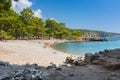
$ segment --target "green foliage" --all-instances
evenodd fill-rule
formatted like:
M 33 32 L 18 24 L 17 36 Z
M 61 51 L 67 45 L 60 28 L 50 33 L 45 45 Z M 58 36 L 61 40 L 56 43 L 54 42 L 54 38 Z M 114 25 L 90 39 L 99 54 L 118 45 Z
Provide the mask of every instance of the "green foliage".
M 48 19 L 45 21 L 44 22 L 41 18 L 35 17 L 33 12 L 30 8 L 26 8 L 21 11 L 20 14 L 16 13 L 15 11 L 11 9 L 12 3 L 11 5 L 12 1 L 11 3 L 12 0 L 0 0 L 0 39 L 13 39 L 11 38 L 18 39 L 42 39 L 46 38 L 50 39 L 51 38 L 62 39 L 66 39 L 64 38 L 79 40 L 81 36 L 85 37 L 89 37 L 90 34 L 91 36 L 91 32 L 93 37 L 96 36 L 105 36 L 120 35 L 118 34 L 105 32 L 101 31 L 89 30 L 73 29 L 70 29 L 66 28 L 66 27 L 65 23 L 61 22 L 58 22 L 54 19 Z M 13 1 L 17 1 L 19 0 L 15 0 Z
M 65 27 L 65 23 L 58 23 L 56 20 L 52 19 L 48 19 L 47 18 L 45 27 L 46 29 L 46 34 L 47 32 L 50 40 L 50 37 L 59 39 L 63 39 L 67 37 L 69 37 L 70 33 L 68 29 Z
M 44 22 L 41 18 L 35 17 L 33 12 L 30 8 L 26 8 L 21 11 L 20 14 L 17 13 L 11 9 L 11 0 L 0 0 L 0 38 L 3 39 L 13 39 L 11 38 L 20 39 L 43 39 L 47 37 L 50 39 L 51 38 L 62 39 L 67 38 L 71 38 L 75 39 L 81 36 L 81 31 L 79 30 L 71 30 L 67 28 L 66 29 L 65 23 L 59 22 L 58 22 L 54 19 L 48 19 L 45 21 Z M 13 1 L 17 1 L 19 0 L 15 0 Z
M 12 39 L 12 36 L 8 35 L 8 33 L 2 30 L 0 30 L 0 40 L 7 39 L 5 40 Z
M 11 8 L 12 4 L 12 0 L 0 0 L 0 12 L 3 10 L 9 10 Z M 13 1 L 17 1 L 19 0 L 15 0 Z

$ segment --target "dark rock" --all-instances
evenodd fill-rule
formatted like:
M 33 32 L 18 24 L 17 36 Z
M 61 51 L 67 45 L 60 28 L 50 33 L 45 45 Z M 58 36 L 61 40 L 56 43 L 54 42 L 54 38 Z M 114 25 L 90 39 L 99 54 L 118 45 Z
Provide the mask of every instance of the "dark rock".
M 94 60 L 90 63 L 97 65 L 100 64 L 100 60 Z
M 118 56 L 117 59 L 120 59 L 120 56 Z
M 91 53 L 86 53 L 85 56 L 85 61 L 89 63 L 90 62 L 93 60 L 93 56 L 95 56 Z
M 6 77 L 2 79 L 0 80 L 12 80 L 12 78 L 10 77 Z
M 78 66 L 82 66 L 87 65 L 87 62 L 85 61 L 75 61 L 74 65 Z
M 63 70 L 63 68 L 59 67 L 55 69 L 61 71 Z
M 110 77 L 112 76 L 109 77 L 105 80 L 120 80 L 120 79 L 116 77 Z
M 45 69 L 56 69 L 57 68 L 56 64 L 50 63 L 52 64 Z
M 99 54 L 102 54 L 104 52 L 100 51 L 99 50 Z
M 106 53 L 111 52 L 109 50 L 105 49 L 104 52 Z
M 9 63 L 7 62 L 1 62 L 0 60 L 0 66 L 5 66 L 3 67 L 9 66 Z
M 79 66 L 81 63 L 81 61 L 75 61 L 74 64 L 75 66 Z
M 93 60 L 98 60 L 100 56 L 98 55 L 100 54 L 96 53 L 93 55 Z
M 30 70 L 28 69 L 24 69 L 24 74 L 30 74 Z
M 9 80 L 10 78 L 11 77 L 7 74 L 3 74 L 5 75 L 0 75 L 0 80 Z
M 24 75 L 23 72 L 25 70 L 17 70 L 19 71 L 14 71 L 15 73 L 15 77 L 20 77 Z
M 39 70 L 27 68 L 27 69 L 22 70 L 18 70 L 14 71 L 14 74 L 13 75 L 9 73 L 9 76 L 8 74 L 4 75 L 0 75 L 0 80 L 44 80 L 45 77 L 49 75 L 47 72 L 43 72 Z M 12 72 L 11 71 L 11 73 L 12 73 Z
M 112 72 L 111 71 L 110 76 L 116 76 L 118 75 L 114 72 Z
M 65 63 L 69 64 L 73 64 L 74 61 L 75 60 L 71 58 L 73 57 L 66 57 L 66 59 Z
M 71 73 L 71 74 L 68 75 L 71 77 L 73 77 L 75 75 Z
M 103 62 L 100 63 L 106 68 L 110 70 L 115 70 L 120 69 L 120 61 L 115 61 L 117 60 L 110 58 L 106 58 L 108 59 L 104 59 Z
M 80 64 L 80 66 L 83 66 L 89 64 L 85 61 L 82 61 Z

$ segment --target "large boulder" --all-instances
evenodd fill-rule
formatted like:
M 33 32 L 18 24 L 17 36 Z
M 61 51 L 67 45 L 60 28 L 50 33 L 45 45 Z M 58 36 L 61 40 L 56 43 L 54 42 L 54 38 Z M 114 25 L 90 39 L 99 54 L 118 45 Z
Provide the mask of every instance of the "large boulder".
M 65 63 L 68 64 L 78 66 L 82 66 L 87 65 L 87 62 L 82 60 L 81 58 L 83 57 L 75 57 L 77 58 L 70 57 L 66 57 L 66 59 Z
M 94 57 L 94 54 L 90 53 L 86 53 L 85 56 L 85 61 L 89 63 L 89 62 L 93 61 Z
M 115 70 L 120 69 L 120 61 L 112 58 L 106 58 L 108 59 L 104 59 L 103 62 L 100 63 L 106 68 L 110 70 Z

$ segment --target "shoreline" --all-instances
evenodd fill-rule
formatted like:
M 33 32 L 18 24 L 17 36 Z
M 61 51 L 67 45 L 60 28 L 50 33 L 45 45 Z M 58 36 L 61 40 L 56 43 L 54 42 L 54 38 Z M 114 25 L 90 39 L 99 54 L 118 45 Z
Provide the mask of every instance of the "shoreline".
M 75 55 L 67 53 L 57 50 L 53 49 L 55 48 L 49 47 L 44 48 L 44 44 L 45 42 L 49 42 L 51 45 L 53 42 L 53 40 L 48 40 L 50 41 L 46 40 L 7 40 L 9 41 L 5 42 L 0 41 L 0 47 L 3 47 L 0 50 L 0 61 L 9 62 L 11 64 L 25 65 L 26 64 L 37 64 L 43 66 L 47 66 L 51 64 L 49 63 L 55 63 L 53 64 L 59 65 L 64 63 L 66 58 L 67 57 L 72 55 L 73 56 L 78 56 L 76 55 Z M 60 43 L 62 42 L 66 42 L 64 41 L 58 40 L 60 41 L 56 41 Z
M 120 65 L 119 61 L 120 57 L 118 57 L 120 52 L 120 49 L 110 50 L 105 50 L 100 52 L 96 54 L 89 54 L 85 55 L 85 61 L 82 61 L 80 57 L 76 56 L 77 58 L 74 57 L 74 54 L 71 58 L 70 54 L 67 54 L 63 52 L 57 50 L 57 52 L 54 48 L 48 47 L 44 47 L 44 44 L 42 43 L 46 42 L 42 40 L 39 44 L 40 40 L 21 40 L 23 41 L 19 40 L 15 41 L 11 40 L 13 41 L 2 42 L 0 41 L 0 58 L 1 66 L 0 75 L 1 77 L 6 79 L 9 77 L 11 78 L 11 74 L 13 75 L 12 73 L 16 73 L 14 75 L 18 75 L 18 71 L 19 72 L 23 74 L 26 75 L 26 73 L 24 72 L 28 71 L 31 73 L 35 72 L 38 74 L 33 74 L 37 77 L 39 73 L 40 77 L 41 75 L 45 74 L 45 76 L 42 76 L 42 79 L 51 80 L 57 80 L 61 78 L 67 80 L 80 80 L 78 79 L 86 80 L 90 80 L 88 79 L 95 80 L 108 80 L 108 79 L 112 80 L 113 75 L 115 75 L 115 79 L 118 78 L 117 80 L 119 80 L 120 72 L 119 70 L 112 71 L 111 69 L 118 69 L 118 64 L 120 67 Z M 68 62 L 67 64 L 63 64 L 63 63 L 66 58 L 67 57 L 66 63 L 67 62 Z M 12 76 L 13 77 L 19 79 L 16 76 Z M 28 73 L 27 75 L 30 76 L 32 75 Z M 54 62 L 52 63 L 50 65 L 50 62 Z M 1 54 L 2 51 L 3 54 Z M 72 62 L 69 61 L 73 60 L 72 61 Z M 49 75 L 46 75 L 47 73 Z M 5 74 L 7 73 L 8 75 Z M 104 63 L 105 61 L 105 65 Z M 114 63 L 116 64 L 113 64 Z M 113 68 L 114 67 L 116 68 Z M 21 76 L 20 77 L 21 79 Z
M 10 62 L 12 64 L 18 64 L 22 65 L 27 64 L 33 64 L 35 63 L 39 65 L 46 66 L 50 65 L 50 63 L 53 63 L 59 65 L 59 64 L 63 64 L 66 58 L 66 57 L 70 56 L 77 57 L 79 56 L 83 58 L 81 59 L 84 59 L 84 56 L 80 55 L 78 55 L 62 51 L 54 48 L 53 46 L 57 44 L 69 42 L 74 42 L 72 41 L 68 40 L 62 40 L 55 39 L 51 40 L 9 40 L 6 42 L 0 41 L 0 61 Z M 48 43 L 48 46 L 46 48 L 44 47 L 46 42 Z M 76 42 L 78 42 L 78 41 L 73 41 Z M 79 41 L 79 43 L 80 42 L 82 41 Z

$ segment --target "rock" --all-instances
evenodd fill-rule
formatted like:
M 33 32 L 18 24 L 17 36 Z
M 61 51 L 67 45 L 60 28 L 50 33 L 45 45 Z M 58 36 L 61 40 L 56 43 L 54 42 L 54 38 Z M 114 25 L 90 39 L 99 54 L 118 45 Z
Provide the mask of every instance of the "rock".
M 115 72 L 111 72 L 110 76 L 117 76 Z
M 85 61 L 82 61 L 80 64 L 80 66 L 83 66 L 89 64 Z
M 112 76 L 109 77 L 105 80 L 120 80 L 120 79 L 116 77 L 110 77 Z
M 93 56 L 95 56 L 91 53 L 86 53 L 85 56 L 85 61 L 89 63 L 90 62 L 93 60 Z
M 66 57 L 66 59 L 65 63 L 77 66 L 83 66 L 87 64 L 87 62 L 86 61 L 82 61 L 81 58 L 82 57 L 78 57 L 74 59 L 71 57 Z
M 63 65 L 59 65 L 56 69 L 56 70 L 63 71 L 65 68 L 70 67 L 69 64 L 61 64 Z
M 45 69 L 56 69 L 57 68 L 56 64 L 50 63 L 52 64 Z
M 5 66 L 3 67 L 9 66 L 9 63 L 7 62 L 1 62 L 0 60 L 0 66 Z
M 32 80 L 33 78 L 32 79 L 32 74 L 30 73 L 28 74 L 26 74 L 24 78 L 26 80 Z
M 23 72 L 25 70 L 19 70 L 17 71 L 13 71 L 15 72 L 14 75 L 16 77 L 20 77 L 24 75 Z
M 56 70 L 62 71 L 63 69 L 64 68 L 58 67 L 57 66 Z
M 1 80 L 13 80 L 9 77 L 4 77 L 6 78 L 0 79 Z
M 71 58 L 73 57 L 66 57 L 66 59 L 65 63 L 69 64 L 73 64 L 74 61 L 75 60 Z
M 102 65 L 106 68 L 110 70 L 115 70 L 120 69 L 120 62 L 118 61 L 116 61 L 108 59 L 109 60 L 105 60 Z
M 100 56 L 98 55 L 100 54 L 96 53 L 93 55 L 93 60 L 98 60 Z
M 71 74 L 68 75 L 71 77 L 73 77 L 75 75 L 71 73 Z
M 10 78 L 8 74 L 3 74 L 5 75 L 0 75 L 0 80 L 6 80 Z
M 32 64 L 31 67 L 34 68 L 38 68 L 38 64 Z
M 85 61 L 75 61 L 74 64 L 76 66 L 82 66 L 87 65 L 87 62 Z
M 30 70 L 28 69 L 24 69 L 24 72 L 22 73 L 26 74 L 30 74 Z
M 97 65 L 100 64 L 100 60 L 94 60 L 90 63 Z
M 102 54 L 104 52 L 100 51 L 99 50 L 99 54 Z
M 81 61 L 74 61 L 74 64 L 75 66 L 79 66 L 81 63 Z
M 4 75 L 2 75 L 0 76 L 0 80 L 44 80 L 45 77 L 49 75 L 47 72 L 43 72 L 39 70 L 27 68 L 23 70 L 18 70 L 14 71 L 14 74 L 12 75 L 9 74 L 8 76 L 8 74 Z M 12 73 L 12 72 L 11 71 L 11 73 Z
M 105 49 L 104 52 L 106 53 L 111 52 L 109 50 Z

